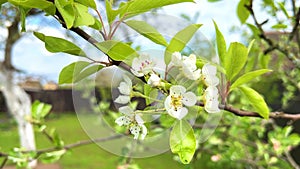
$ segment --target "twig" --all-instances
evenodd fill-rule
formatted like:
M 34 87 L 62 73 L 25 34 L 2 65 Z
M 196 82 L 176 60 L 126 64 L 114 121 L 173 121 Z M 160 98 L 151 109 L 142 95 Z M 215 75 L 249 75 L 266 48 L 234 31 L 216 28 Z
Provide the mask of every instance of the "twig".
M 8 160 L 8 156 L 6 156 L 1 164 L 0 169 L 4 168 L 4 167 Z
M 99 138 L 92 140 L 87 140 L 79 141 L 76 143 L 69 144 L 64 146 L 60 148 L 54 147 L 50 148 L 42 149 L 36 151 L 37 154 L 40 154 L 53 151 L 63 149 L 68 150 L 74 148 L 80 147 L 81 146 L 88 145 L 94 143 L 103 142 L 111 140 L 116 139 L 123 137 L 123 135 L 116 135 L 112 136 L 103 138 Z M 24 151 L 27 152 L 29 151 Z
M 233 107 L 229 105 L 221 106 L 220 104 L 219 108 L 227 111 L 228 112 L 232 113 L 237 116 L 246 117 L 255 117 L 264 118 L 256 112 L 243 110 Z M 269 117 L 269 118 L 280 119 L 288 119 L 294 121 L 300 120 L 300 113 L 292 114 L 288 114 L 283 112 L 279 112 L 275 111 L 277 112 L 270 112 Z M 205 104 L 201 102 L 197 102 L 197 105 L 203 107 L 204 105 Z
M 289 163 L 296 169 L 300 169 L 300 166 L 295 162 L 293 158 L 290 154 L 289 152 L 285 151 L 284 153 Z
M 101 15 L 99 11 L 97 10 L 95 10 L 99 18 L 102 25 L 102 26 L 104 33 L 101 31 L 99 31 L 103 37 L 105 39 L 103 40 L 107 40 L 108 37 L 107 34 L 103 20 Z

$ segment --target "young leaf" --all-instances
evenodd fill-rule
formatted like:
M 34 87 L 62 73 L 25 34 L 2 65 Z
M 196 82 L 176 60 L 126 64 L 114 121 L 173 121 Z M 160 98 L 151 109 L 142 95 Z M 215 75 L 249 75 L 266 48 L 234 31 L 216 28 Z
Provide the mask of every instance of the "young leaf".
M 21 17 L 21 31 L 24 32 L 26 31 L 26 16 L 27 14 L 30 10 L 30 8 L 24 8 L 20 6 L 19 8 Z
M 83 5 L 78 3 L 74 3 L 74 9 L 75 9 L 74 11 L 77 17 L 76 17 L 73 25 L 74 27 L 85 26 L 93 25 L 95 24 L 95 20 L 93 16 L 92 15 L 88 13 L 88 7 L 87 7 Z
M 77 2 L 87 7 L 92 7 L 90 8 L 96 9 L 96 7 L 97 9 L 96 4 L 94 0 L 75 0 L 75 2 Z
M 127 25 L 142 35 L 154 42 L 161 45 L 166 46 L 168 45 L 164 37 L 153 27 L 146 22 L 144 21 L 130 20 L 125 22 L 126 24 Z
M 106 41 L 98 43 L 96 45 L 102 52 L 106 54 L 112 59 L 116 61 L 124 61 L 124 60 L 132 58 L 138 56 L 138 55 L 134 49 L 133 49 L 128 45 L 122 42 L 118 41 L 108 40 L 110 41 Z
M 125 15 L 126 18 L 128 18 L 148 11 L 152 9 L 161 7 L 169 5 L 174 4 L 185 2 L 195 2 L 192 0 L 133 0 L 135 1 L 130 1 L 123 5 L 122 8 L 124 9 L 122 12 L 120 17 L 122 17 Z
M 84 69 L 91 64 L 89 62 L 81 61 L 77 61 L 79 62 L 74 62 L 70 64 L 63 68 L 59 75 L 59 84 L 68 84 L 73 83 L 77 75 Z
M 192 128 L 188 122 L 184 120 L 181 120 L 177 122 L 173 128 L 170 134 L 170 143 L 171 151 L 174 153 L 178 154 L 182 163 L 185 164 L 189 164 L 192 159 L 195 152 L 196 146 L 196 141 L 193 129 Z
M 286 29 L 287 27 L 287 25 L 286 24 L 282 24 L 278 23 L 280 24 L 276 24 L 271 27 L 274 29 Z
M 50 111 L 52 107 L 52 105 L 40 102 L 41 101 L 35 101 L 32 105 L 31 112 L 33 113 L 31 114 L 33 118 L 37 120 L 41 120 L 43 118 L 48 114 L 49 114 Z
M 54 4 L 46 0 L 37 0 L 39 1 L 35 0 L 9 0 L 7 1 L 14 5 L 23 7 L 24 8 L 35 8 L 43 10 L 49 14 L 52 15 L 56 14 L 55 13 L 55 8 Z
M 283 3 L 281 2 L 277 2 L 280 8 L 288 19 L 290 18 L 290 17 Z
M 62 16 L 68 29 L 70 29 L 72 27 L 75 20 L 75 13 L 73 5 L 74 5 L 74 2 L 72 1 L 59 0 L 55 0 L 55 5 Z
M 216 23 L 214 22 L 216 21 L 213 21 L 214 23 L 216 34 L 217 47 L 218 51 L 218 55 L 220 59 L 221 65 L 224 65 L 224 60 L 226 53 L 226 43 L 223 35 L 220 31 Z
M 48 51 L 53 53 L 62 52 L 77 56 L 81 56 L 86 57 L 86 54 L 76 45 L 71 42 L 68 41 L 64 39 L 50 36 L 46 36 L 43 34 L 38 32 L 34 32 L 34 35 L 38 38 L 45 43 L 45 46 Z
M 108 23 L 111 24 L 116 18 L 119 13 L 119 10 L 113 10 L 112 7 L 111 2 L 110 4 L 109 0 L 104 1 L 106 2 L 106 11 Z
M 249 55 L 250 52 L 254 44 L 255 40 L 256 39 L 253 39 L 248 46 L 248 49 L 247 54 Z
M 92 66 L 91 66 L 87 68 L 82 71 L 77 75 L 74 76 L 74 83 L 78 82 L 87 77 L 97 72 L 104 67 L 101 65 L 94 65 Z
M 253 34 L 253 35 L 257 37 L 260 33 L 260 31 L 255 25 L 247 23 L 246 25 L 250 28 Z
M 168 65 L 171 60 L 172 53 L 176 52 L 176 51 L 180 52 L 186 45 L 191 39 L 196 32 L 202 25 L 203 24 L 191 24 L 182 30 L 177 33 L 171 40 L 169 44 L 166 49 L 164 58 L 166 65 L 167 63 Z
M 224 67 L 226 71 L 226 75 L 228 80 L 231 81 L 241 70 L 244 66 L 247 60 L 248 49 L 242 44 L 237 42 L 234 42 L 230 44 L 226 57 L 224 63 Z
M 244 24 L 248 18 L 250 14 L 248 10 L 245 6 L 246 5 L 248 5 L 249 1 L 250 0 L 240 0 L 240 1 L 237 8 L 237 14 L 239 19 L 242 24 Z
M 254 71 L 250 72 L 249 72 L 245 74 L 240 77 L 231 85 L 230 90 L 232 90 L 239 86 L 248 82 L 259 76 L 268 72 L 270 72 L 273 70 L 265 69 L 261 69 L 259 70 Z
M 60 150 L 49 152 L 42 154 L 40 158 L 39 159 L 44 163 L 53 163 L 59 160 L 66 152 L 66 151 L 67 150 L 64 149 Z
M 239 88 L 244 94 L 248 99 L 251 105 L 255 108 L 259 115 L 266 119 L 270 118 L 269 117 L 269 109 L 264 99 L 261 95 L 251 88 L 243 86 L 240 86 Z

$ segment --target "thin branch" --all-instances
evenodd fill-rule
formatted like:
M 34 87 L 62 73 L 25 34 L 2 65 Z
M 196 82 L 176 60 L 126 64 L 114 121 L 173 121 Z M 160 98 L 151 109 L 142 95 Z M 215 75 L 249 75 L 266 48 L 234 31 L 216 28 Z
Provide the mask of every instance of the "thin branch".
M 107 34 L 103 20 L 101 15 L 99 11 L 97 10 L 95 10 L 99 18 L 102 25 L 102 26 L 104 33 L 101 31 L 100 32 L 104 39 L 105 40 L 107 40 L 108 37 Z
M 0 169 L 4 168 L 4 167 L 8 160 L 8 156 L 6 156 L 2 162 L 0 166 Z
M 80 147 L 82 146 L 91 144 L 100 142 L 104 142 L 120 138 L 124 136 L 125 135 L 116 135 L 112 136 L 103 138 L 99 138 L 92 140 L 87 140 L 79 141 L 76 143 L 69 144 L 64 146 L 60 148 L 54 147 L 50 148 L 42 149 L 36 151 L 37 154 L 40 154 L 53 151 L 63 149 L 68 150 L 74 148 Z
M 285 153 L 284 153 L 288 161 L 294 168 L 295 169 L 300 169 L 300 166 L 298 165 L 290 154 L 291 153 L 286 151 Z
M 228 112 L 232 113 L 237 116 L 244 117 L 253 117 L 264 118 L 256 112 L 252 111 L 248 111 L 239 109 L 229 105 L 221 106 L 220 104 L 219 108 L 227 111 Z M 300 120 L 300 113 L 292 114 L 288 114 L 283 112 L 279 112 L 275 111 L 277 112 L 270 112 L 269 117 L 269 118 L 280 119 L 288 119 L 294 121 Z M 197 102 L 197 105 L 203 107 L 204 107 L 204 103 L 200 102 Z

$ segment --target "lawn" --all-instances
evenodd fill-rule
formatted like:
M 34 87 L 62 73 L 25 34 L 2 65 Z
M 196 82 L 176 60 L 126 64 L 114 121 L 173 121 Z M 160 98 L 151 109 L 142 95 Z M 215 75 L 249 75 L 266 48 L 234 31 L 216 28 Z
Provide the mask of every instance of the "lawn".
M 94 144 L 88 145 L 76 148 L 70 151 L 58 162 L 63 169 L 116 169 L 117 164 L 119 164 L 121 157 L 115 155 L 105 151 L 101 149 L 98 145 Z M 66 143 L 71 143 L 75 142 L 79 140 L 85 140 L 89 138 L 83 130 L 78 120 L 76 115 L 68 114 L 63 114 L 65 115 L 53 116 L 47 119 L 47 123 L 49 127 L 55 127 L 61 135 L 63 139 Z M 180 169 L 184 168 L 186 167 L 173 160 L 173 155 L 169 152 L 153 157 L 140 159 L 132 159 L 143 169 L 167 169 L 165 168 Z M 13 120 L 6 119 L 3 115 L 0 118 L 0 149 L 5 151 L 19 145 L 18 135 L 16 125 Z M 46 137 L 38 133 L 37 132 L 36 139 L 38 148 L 43 148 L 49 146 L 50 142 L 46 138 Z

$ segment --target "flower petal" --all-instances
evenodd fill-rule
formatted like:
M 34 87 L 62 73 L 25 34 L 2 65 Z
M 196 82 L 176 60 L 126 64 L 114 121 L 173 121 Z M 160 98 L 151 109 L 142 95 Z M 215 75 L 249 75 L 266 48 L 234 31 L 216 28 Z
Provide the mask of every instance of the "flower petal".
M 134 126 L 131 126 L 129 130 L 130 130 L 131 134 L 132 134 L 134 135 L 134 139 L 138 139 L 139 133 L 140 135 L 140 129 L 141 131 L 140 126 L 136 125 L 132 125 Z
M 130 69 L 133 74 L 138 77 L 140 77 L 144 76 L 144 74 L 135 70 L 136 69 Z
M 120 112 L 127 116 L 132 117 L 133 117 L 133 109 L 131 107 L 127 106 L 122 106 L 124 107 L 120 107 L 119 110 Z
M 118 118 L 115 120 L 115 124 L 116 123 L 120 126 L 126 125 L 124 126 L 126 126 L 130 124 L 132 122 L 131 119 L 126 116 L 122 116 Z
M 205 92 L 204 96 L 205 94 L 205 99 L 208 100 L 214 100 L 218 99 L 219 94 L 218 93 L 218 89 L 214 86 L 210 86 L 206 88 Z
M 217 76 L 213 75 L 206 75 L 204 79 L 205 84 L 208 86 L 217 86 L 219 83 L 219 78 Z
M 202 71 L 203 75 L 206 75 L 204 76 L 209 75 L 216 75 L 217 71 L 216 67 L 208 63 L 207 63 L 202 67 Z
M 219 106 L 219 104 L 218 100 L 209 100 L 207 101 L 206 102 L 204 108 L 208 113 L 216 113 L 220 112 L 220 110 L 218 106 Z
M 118 96 L 115 100 L 115 102 L 121 104 L 125 104 L 129 103 L 130 99 L 130 97 L 126 95 L 122 95 Z
M 177 52 L 174 52 L 172 55 L 171 62 L 176 66 L 182 66 L 182 58 L 181 53 Z
M 184 94 L 186 90 L 186 88 L 180 85 L 173 85 L 172 87 L 171 85 L 170 91 L 170 95 L 175 95 L 179 96 L 180 94 L 180 96 Z
M 164 105 L 166 110 L 169 111 L 171 108 L 172 110 L 171 101 L 171 96 L 169 95 L 165 100 Z
M 130 95 L 131 90 L 131 86 L 128 86 L 128 84 L 124 82 L 121 82 L 118 88 L 121 94 L 128 95 Z
M 136 122 L 140 125 L 144 124 L 144 120 L 142 119 L 140 115 L 136 114 L 135 117 Z
M 154 73 L 153 72 L 147 82 L 147 84 L 148 84 L 153 87 L 159 86 L 161 81 L 160 77 Z
M 196 95 L 192 92 L 188 92 L 184 94 L 183 93 L 182 103 L 187 106 L 192 106 L 196 104 L 197 100 L 197 99 Z
M 188 112 L 187 108 L 183 107 L 182 108 L 178 108 L 177 111 L 173 109 L 171 109 L 168 111 L 169 115 L 179 120 L 180 120 L 186 116 Z
M 144 139 L 146 136 L 148 132 L 148 131 L 145 125 L 140 125 L 140 126 L 142 130 L 141 136 L 141 140 L 145 140 Z

